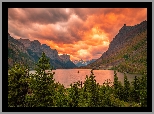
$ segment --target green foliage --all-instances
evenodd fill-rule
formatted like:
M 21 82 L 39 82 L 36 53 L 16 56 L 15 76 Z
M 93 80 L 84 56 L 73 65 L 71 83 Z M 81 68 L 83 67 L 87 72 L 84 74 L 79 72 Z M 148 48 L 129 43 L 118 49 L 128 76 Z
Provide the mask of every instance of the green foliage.
M 143 106 L 147 106 L 147 75 L 143 75 L 142 77 L 136 77 L 135 75 L 135 78 L 133 82 L 132 81 L 133 86 L 132 93 L 131 92 L 133 100 L 134 101 L 142 104 L 140 105 Z
M 70 85 L 70 88 L 66 88 L 61 84 L 56 82 L 55 83 L 53 78 L 54 74 L 54 71 L 52 74 L 52 68 L 49 73 L 46 71 L 50 69 L 50 65 L 49 60 L 43 52 L 42 55 L 37 64 L 36 70 L 36 74 L 31 74 L 29 75 L 27 68 L 27 67 L 22 66 L 18 65 L 18 64 L 11 68 L 9 72 L 8 81 L 8 106 L 11 107 L 23 106 L 24 107 L 146 107 L 147 105 L 147 75 L 143 75 L 142 77 L 135 77 L 133 82 L 130 84 L 125 73 L 124 74 L 124 85 L 122 85 L 118 78 L 116 71 L 114 71 L 114 80 L 113 84 L 110 80 L 106 80 L 102 85 L 97 84 L 96 82 L 94 74 L 92 69 L 90 76 L 86 76 L 84 83 L 83 81 L 83 86 L 81 86 L 81 82 L 80 81 L 76 82 L 75 83 Z
M 130 96 L 130 84 L 125 73 L 124 74 L 124 92 L 123 97 L 124 95 L 124 101 L 128 101 Z
M 115 90 L 118 89 L 119 84 L 117 74 L 115 70 L 114 71 L 114 88 Z
M 71 84 L 71 88 L 69 92 L 69 102 L 68 103 L 69 107 L 78 107 L 79 95 L 79 90 L 78 85 L 76 82 L 75 84 Z
M 32 105 L 33 103 L 32 107 L 36 107 L 35 106 L 39 107 L 42 106 L 40 107 L 54 106 L 53 102 L 55 90 L 55 86 L 53 77 L 54 73 L 50 72 L 52 73 L 46 73 L 46 70 L 49 70 L 50 66 L 49 60 L 46 57 L 44 52 L 43 51 L 42 55 L 37 64 L 36 73 L 32 75 L 31 76 L 31 82 L 30 86 L 33 94 L 32 93 L 33 100 Z
M 24 107 L 25 105 L 25 97 L 27 93 L 28 89 L 28 85 L 27 81 L 28 75 L 28 71 L 27 67 L 17 64 L 16 64 L 9 70 L 8 81 L 8 106 L 13 107 Z
M 126 54 L 122 57 L 126 60 L 128 60 L 129 56 Z
M 47 71 L 50 67 L 50 63 L 49 60 L 46 56 L 44 52 L 43 51 L 41 58 L 38 60 L 37 67 L 35 70 L 38 72 L 36 73 L 43 73 L 44 74 L 46 69 Z
M 115 97 L 116 97 L 120 99 L 123 99 L 123 87 L 121 82 L 119 81 L 118 80 L 117 74 L 115 70 L 114 72 L 114 89 L 115 95 L 114 93 Z
M 86 96 L 88 101 L 89 101 L 88 106 L 91 107 L 97 107 L 98 103 L 98 97 L 99 99 L 98 90 L 98 84 L 96 84 L 95 75 L 94 77 L 93 70 L 91 70 L 91 75 L 88 77 L 87 75 L 86 80 L 84 83 L 84 87 L 83 88 L 85 92 L 87 92 L 85 96 Z M 88 98 L 87 96 L 88 94 Z
M 68 94 L 66 90 L 63 85 L 59 83 L 55 83 L 55 92 L 53 102 L 54 100 L 54 106 L 59 107 L 67 107 L 68 106 L 68 102 L 67 95 Z

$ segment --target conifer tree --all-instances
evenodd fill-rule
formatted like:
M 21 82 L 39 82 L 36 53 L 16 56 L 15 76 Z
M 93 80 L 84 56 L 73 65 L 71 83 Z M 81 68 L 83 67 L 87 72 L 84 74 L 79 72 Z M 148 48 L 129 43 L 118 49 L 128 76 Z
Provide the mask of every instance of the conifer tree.
M 99 86 L 96 82 L 95 77 L 93 73 L 93 70 L 91 70 L 91 73 L 89 77 L 87 76 L 85 81 L 84 84 L 84 88 L 83 88 L 86 94 L 85 93 L 85 97 L 87 97 L 88 102 L 88 106 L 91 107 L 97 107 L 99 102 L 99 95 L 98 86 Z
M 118 79 L 116 71 L 114 69 L 114 88 L 117 89 L 118 89 Z
M 26 106 L 25 97 L 28 91 L 28 82 L 27 84 L 28 72 L 29 72 L 27 68 L 28 67 L 26 67 L 22 65 L 16 64 L 9 70 L 8 79 L 8 106 L 11 107 L 24 107 Z
M 54 102 L 53 102 L 55 91 L 55 86 L 53 77 L 54 73 L 51 72 L 53 70 L 49 68 L 51 67 L 50 66 L 50 63 L 48 58 L 46 56 L 44 52 L 43 52 L 41 57 L 36 65 L 37 65 L 36 70 L 35 68 L 36 72 L 34 75 L 33 75 L 31 87 L 33 95 L 32 106 L 37 107 L 50 107 L 54 106 Z M 50 69 L 50 71 L 50 73 L 47 72 L 47 69 L 48 71 Z
M 125 73 L 124 74 L 124 100 L 127 101 L 128 101 L 128 99 L 130 96 L 129 97 L 130 93 L 130 84 Z
M 132 93 L 132 97 L 135 102 L 139 102 L 140 101 L 139 96 L 139 88 L 140 90 L 139 77 L 138 79 L 136 75 L 133 82 L 132 81 L 133 88 Z
M 116 97 L 120 99 L 123 99 L 123 87 L 120 81 L 118 81 L 118 79 L 116 71 L 114 71 L 114 84 L 113 82 L 114 87 L 115 95 L 114 93 L 115 97 Z
M 55 84 L 56 88 L 55 86 L 56 90 L 54 97 L 54 103 L 56 107 L 67 107 L 68 106 L 68 102 L 67 97 L 68 95 L 66 90 L 63 84 L 61 84 L 58 82 L 59 83 L 56 82 Z M 70 100 L 70 99 L 69 98 L 69 100 Z
M 143 75 L 141 78 L 140 87 L 141 91 L 140 89 L 140 99 L 141 101 L 140 102 L 142 107 L 146 107 L 147 105 L 147 75 Z
M 79 102 L 78 104 L 79 100 L 79 91 L 78 84 L 76 83 L 69 85 L 71 86 L 69 96 L 69 106 L 72 107 L 78 107 Z

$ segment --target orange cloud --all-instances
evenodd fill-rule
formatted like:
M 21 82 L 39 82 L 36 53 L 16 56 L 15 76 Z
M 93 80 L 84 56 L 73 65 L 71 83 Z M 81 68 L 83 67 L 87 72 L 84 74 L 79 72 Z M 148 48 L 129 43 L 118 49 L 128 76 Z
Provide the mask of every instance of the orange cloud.
M 118 32 L 121 27 L 125 24 L 129 26 L 133 26 L 147 19 L 147 8 L 9 8 L 8 13 L 8 32 L 15 38 L 27 38 L 31 40 L 39 40 L 43 44 L 49 45 L 52 49 L 56 49 L 60 55 L 64 53 L 70 54 L 72 60 L 81 59 L 85 60 L 96 59 L 100 57 L 108 48 L 109 44 Z

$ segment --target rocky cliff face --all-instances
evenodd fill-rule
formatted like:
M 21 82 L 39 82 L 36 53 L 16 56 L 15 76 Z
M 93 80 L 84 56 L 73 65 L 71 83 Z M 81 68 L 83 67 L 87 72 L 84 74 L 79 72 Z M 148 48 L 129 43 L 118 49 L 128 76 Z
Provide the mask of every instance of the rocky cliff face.
M 21 38 L 17 41 L 21 41 L 19 42 L 23 43 L 24 46 L 28 49 L 29 49 L 38 54 L 38 56 L 41 56 L 41 53 L 44 51 L 46 55 L 47 56 L 52 59 L 59 59 L 58 53 L 56 49 L 51 49 L 50 46 L 45 45 L 47 44 L 42 44 L 41 46 L 41 43 L 37 40 L 31 41 L 28 39 L 23 39 Z
M 24 39 L 20 38 L 18 41 L 22 43 L 26 48 L 30 47 L 30 45 L 31 41 L 28 39 Z
M 46 55 L 52 59 L 59 59 L 58 53 L 56 49 L 51 49 L 50 46 L 45 45 L 47 44 L 42 44 L 41 48 L 45 53 Z
M 66 62 L 70 61 L 70 55 L 64 54 L 63 55 L 59 55 L 59 56 L 62 60 L 62 61 L 66 63 Z
M 12 37 L 8 34 L 9 44 L 8 42 L 8 47 L 12 50 L 13 48 L 13 50 L 17 49 L 14 47 L 17 47 L 18 51 L 26 54 L 26 55 L 30 61 L 33 61 L 33 63 L 38 61 L 39 57 L 41 57 L 42 52 L 45 52 L 46 55 L 50 60 L 51 65 L 55 66 L 53 67 L 56 68 L 74 68 L 76 67 L 74 63 L 70 61 L 70 57 L 66 56 L 59 57 L 58 53 L 56 49 L 51 49 L 50 46 L 45 45 L 47 44 L 42 44 L 41 46 L 41 43 L 37 40 L 31 41 L 28 39 L 23 39 L 21 38 L 17 40 Z M 9 60 L 12 66 L 13 64 L 12 59 L 10 60 L 9 58 L 8 62 Z M 9 56 L 10 54 L 10 53 L 14 55 L 14 52 L 9 51 Z M 20 58 L 20 55 L 16 55 L 19 56 L 16 58 Z M 14 42 L 16 43 L 11 43 Z M 14 61 L 16 61 L 15 59 Z
M 16 40 L 11 36 L 10 35 L 8 32 L 8 48 L 10 48 L 14 50 L 15 52 L 15 50 L 19 50 L 25 53 L 26 53 L 26 49 L 22 43 Z
M 109 47 L 106 53 L 107 54 L 113 53 L 112 52 L 117 50 L 122 47 L 125 42 L 131 40 L 134 36 L 139 34 L 145 30 L 147 29 L 147 21 L 144 21 L 142 22 L 141 23 L 134 26 L 126 26 L 126 24 L 124 24 L 124 25 L 119 31 L 119 32 L 113 39 L 110 43 Z M 103 56 L 106 54 L 102 55 Z
M 41 43 L 37 40 L 33 40 L 35 41 L 30 42 L 30 46 L 27 48 L 30 49 L 34 52 L 41 52 L 42 51 L 41 47 Z
M 26 49 L 26 48 L 22 43 L 15 39 L 8 33 L 8 68 L 12 67 L 15 62 L 18 62 L 26 65 L 30 65 L 32 66 L 34 65 L 34 61 L 32 59 L 29 55 Z
M 50 46 L 48 46 L 45 44 L 40 45 L 42 44 L 37 40 L 31 41 L 28 39 L 23 39 L 21 38 L 17 41 L 20 41 L 26 48 L 31 50 L 36 53 L 37 53 L 38 56 L 41 56 L 41 53 L 44 51 L 47 57 L 51 58 L 52 59 L 60 59 L 58 55 L 58 53 L 56 49 L 51 49 Z

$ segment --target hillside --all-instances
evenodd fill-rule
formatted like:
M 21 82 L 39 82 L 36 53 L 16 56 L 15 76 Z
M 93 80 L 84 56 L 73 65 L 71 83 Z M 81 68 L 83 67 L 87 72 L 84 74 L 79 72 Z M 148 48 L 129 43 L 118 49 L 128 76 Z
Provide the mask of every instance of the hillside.
M 16 40 L 8 34 L 8 68 L 12 67 L 15 62 L 22 63 L 26 65 L 34 66 L 34 62 L 33 58 L 30 57 L 26 49 L 22 43 Z
M 41 56 L 42 52 L 45 52 L 46 55 L 49 59 L 52 67 L 53 66 L 55 68 L 76 68 L 76 66 L 71 60 L 70 62 L 70 57 L 69 55 L 65 55 L 62 57 L 67 58 L 66 60 L 59 56 L 57 50 L 55 49 L 51 49 L 50 46 L 45 45 L 47 44 L 42 44 L 37 40 L 31 41 L 28 39 L 23 39 L 21 38 L 17 40 L 10 36 L 9 32 L 8 34 L 8 68 L 12 67 L 15 62 L 22 63 L 29 66 L 32 70 L 33 69 L 35 68 L 35 64 L 39 59 Z
M 120 29 L 118 34 L 113 39 L 110 43 L 108 50 L 102 54 L 102 56 L 93 63 L 88 65 L 84 67 L 80 67 L 80 68 L 84 68 L 103 69 L 115 69 L 121 72 L 136 73 L 142 74 L 147 72 L 147 21 L 144 21 L 134 26 L 126 26 L 126 24 Z

